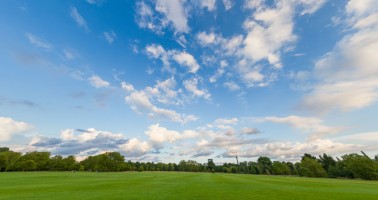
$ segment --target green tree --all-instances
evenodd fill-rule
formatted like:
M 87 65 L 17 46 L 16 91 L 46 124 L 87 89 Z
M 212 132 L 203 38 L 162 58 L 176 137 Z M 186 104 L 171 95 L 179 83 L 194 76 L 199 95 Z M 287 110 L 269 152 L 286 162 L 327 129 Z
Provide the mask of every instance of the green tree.
M 18 165 L 19 170 L 22 171 L 33 171 L 37 169 L 37 166 L 34 160 L 22 160 L 24 161 L 20 161 Z
M 290 175 L 290 170 L 288 166 L 284 162 L 274 161 L 272 167 L 272 173 L 275 175 Z
M 0 154 L 1 152 L 5 152 L 9 151 L 9 148 L 8 147 L 0 147 Z
M 0 153 L 0 171 L 17 171 L 18 166 L 17 166 L 19 161 L 21 157 L 21 153 L 17 152 L 9 151 L 5 151 Z
M 263 174 L 271 174 L 272 164 L 271 160 L 268 157 L 264 157 L 260 156 L 257 161 L 258 165 L 259 165 L 260 169 L 259 171 Z
M 215 170 L 215 162 L 214 164 L 213 159 L 208 159 L 207 166 L 207 170 L 211 171 L 214 170 Z
M 318 161 L 327 172 L 332 165 L 334 167 L 336 165 L 336 161 L 334 160 L 332 156 L 326 155 L 328 154 L 323 153 L 323 157 L 322 155 L 319 155 L 319 157 Z
M 320 163 L 319 163 L 314 159 L 308 157 L 304 157 L 301 162 L 300 165 L 300 174 L 301 176 L 314 177 L 324 177 L 326 176 L 326 172 L 325 170 Z
M 345 164 L 345 167 L 347 171 L 352 173 L 352 178 L 359 178 L 369 180 L 373 180 L 378 179 L 378 167 L 377 163 L 365 155 L 360 155 L 353 153 L 355 154 L 350 154 L 342 156 L 343 160 L 342 162 Z

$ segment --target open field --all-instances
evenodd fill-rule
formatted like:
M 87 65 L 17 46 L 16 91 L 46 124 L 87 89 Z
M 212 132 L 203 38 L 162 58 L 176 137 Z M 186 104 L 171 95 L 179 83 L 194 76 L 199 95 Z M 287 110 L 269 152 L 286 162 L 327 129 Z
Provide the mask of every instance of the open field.
M 266 176 L 235 174 L 227 174 L 160 172 L 144 172 L 140 173 L 136 172 L 105 173 L 67 172 L 17 172 L 13 173 L 0 173 L 0 199 L 370 199 L 378 199 L 378 181 L 348 180 L 306 178 L 298 177 Z

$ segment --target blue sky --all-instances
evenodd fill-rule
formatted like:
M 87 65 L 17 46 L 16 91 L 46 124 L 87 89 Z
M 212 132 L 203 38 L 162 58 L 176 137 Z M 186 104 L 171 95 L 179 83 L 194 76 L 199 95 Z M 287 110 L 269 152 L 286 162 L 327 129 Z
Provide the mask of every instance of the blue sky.
M 224 0 L 180 0 L 122 1 L 89 0 L 83 1 L 1 1 L 0 10 L 0 146 L 7 146 L 16 151 L 47 151 L 64 156 L 74 154 L 81 160 L 87 156 L 110 151 L 119 151 L 129 160 L 177 162 L 183 159 L 190 159 L 204 162 L 209 158 L 214 158 L 218 163 L 234 161 L 236 155 L 242 160 L 254 160 L 259 156 L 268 156 L 275 160 L 297 160 L 305 152 L 317 155 L 324 152 L 335 156 L 352 152 L 367 151 L 370 155 L 377 154 L 378 128 L 376 121 L 378 106 L 378 56 L 378 3 L 373 0 L 326 1 L 322 0 L 265 1 L 261 0 L 238 1 Z

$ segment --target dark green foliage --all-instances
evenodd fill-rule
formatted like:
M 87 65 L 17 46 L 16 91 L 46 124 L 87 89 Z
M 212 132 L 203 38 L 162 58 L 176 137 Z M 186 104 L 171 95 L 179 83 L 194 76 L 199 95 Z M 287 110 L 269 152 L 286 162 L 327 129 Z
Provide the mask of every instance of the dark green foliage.
M 1 152 L 5 152 L 9 151 L 9 148 L 8 147 L 0 147 L 0 154 Z
M 312 154 L 309 154 L 305 153 L 301 158 L 302 161 L 304 158 L 308 158 L 311 159 L 316 160 L 316 157 L 311 155 Z
M 272 167 L 272 173 L 275 175 L 290 175 L 291 173 L 290 169 L 286 163 L 285 162 L 275 161 L 274 160 Z
M 260 156 L 257 161 L 259 169 L 259 172 L 262 174 L 271 174 L 272 167 L 272 163 L 270 159 L 268 157 L 264 157 Z
M 350 154 L 342 156 L 345 169 L 352 177 L 350 178 L 359 178 L 369 180 L 374 180 L 378 178 L 378 164 L 368 157 L 369 156 L 363 155 L 353 154 Z
M 78 163 L 74 156 L 63 157 L 59 155 L 53 156 L 48 152 L 30 152 L 23 155 L 21 153 L 11 151 L 6 147 L 0 147 L 0 172 L 9 171 L 96 171 L 100 172 L 137 171 L 174 171 L 197 172 L 207 172 L 212 173 L 216 172 L 242 174 L 252 174 L 297 175 L 311 177 L 328 177 L 335 178 L 339 177 L 350 178 L 357 178 L 371 180 L 378 180 L 378 155 L 375 156 L 374 160 L 369 158 L 363 151 L 362 155 L 354 154 L 349 154 L 335 160 L 332 156 L 325 154 L 319 156 L 319 160 L 309 154 L 304 154 L 300 162 L 294 164 L 290 162 L 271 161 L 269 157 L 258 157 L 257 162 L 249 161 L 251 162 L 243 161 L 238 164 L 234 163 L 224 163 L 221 165 L 217 165 L 210 159 L 205 163 L 201 164 L 193 160 L 183 160 L 178 164 L 174 163 L 134 162 L 129 161 L 125 162 L 124 156 L 117 152 L 108 152 L 94 156 L 90 156 Z
M 323 153 L 323 157 L 322 155 L 319 155 L 319 157 L 318 162 L 321 163 L 322 167 L 327 171 L 328 171 L 330 167 L 334 167 L 336 165 L 336 161 L 334 160 L 332 156 L 326 155 L 328 154 Z
M 321 164 L 319 163 L 314 159 L 307 157 L 303 157 L 303 158 L 300 164 L 300 174 L 301 176 L 314 177 L 324 177 L 326 176 L 326 172 L 323 168 Z

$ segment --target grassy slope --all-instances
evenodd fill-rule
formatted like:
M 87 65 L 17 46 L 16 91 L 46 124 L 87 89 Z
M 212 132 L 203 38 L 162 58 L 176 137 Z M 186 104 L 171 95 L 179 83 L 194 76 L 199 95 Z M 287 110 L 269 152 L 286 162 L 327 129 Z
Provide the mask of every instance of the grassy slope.
M 61 172 L 34 172 L 28 173 L 19 172 L 17 173 L 0 173 L 0 199 L 370 199 L 378 199 L 378 182 L 357 180 L 319 179 L 311 178 L 269 176 L 263 176 L 235 174 L 214 174 L 192 173 L 158 173 L 145 172 L 141 173 L 134 172 L 132 173 L 83 173 Z

